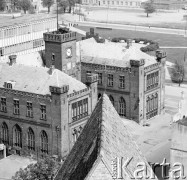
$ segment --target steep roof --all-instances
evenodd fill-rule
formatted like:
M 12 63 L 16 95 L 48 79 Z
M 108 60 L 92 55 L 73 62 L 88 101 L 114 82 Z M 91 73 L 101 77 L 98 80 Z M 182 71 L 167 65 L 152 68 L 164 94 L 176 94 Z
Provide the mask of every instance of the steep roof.
M 39 94 L 46 95 L 46 94 L 50 94 L 49 87 L 50 86 L 52 86 L 61 87 L 65 85 L 69 85 L 69 89 L 68 94 L 72 93 L 75 89 L 75 91 L 79 91 L 86 88 L 86 85 L 75 79 L 69 76 L 61 71 L 57 69 L 54 69 L 54 71 L 51 75 L 49 72 L 49 68 L 39 67 L 25 66 L 23 65 L 13 64 L 13 66 L 9 66 L 9 64 L 5 63 L 0 63 L 0 87 L 4 88 L 4 83 L 10 81 L 15 82 L 13 89 L 21 91 Z
M 77 54 L 78 62 L 81 58 L 81 62 L 91 63 L 96 64 L 102 64 L 114 66 L 123 67 L 130 67 L 130 60 L 139 60 L 144 59 L 145 61 L 145 66 L 148 66 L 152 64 L 157 63 L 156 58 L 145 53 L 140 50 L 141 46 L 142 47 L 146 45 L 136 43 L 132 43 L 132 44 L 133 45 L 128 48 L 126 47 L 127 43 L 116 43 L 107 41 L 107 39 L 105 43 L 98 43 L 92 38 L 77 42 Z
M 148 175 L 152 171 L 145 158 L 140 151 L 136 144 L 133 140 L 127 128 L 124 126 L 122 121 L 115 109 L 111 103 L 107 95 L 104 94 L 100 99 L 97 104 L 92 114 L 84 128 L 82 132 L 67 158 L 56 176 L 55 180 L 82 180 L 84 179 L 89 180 L 96 179 L 105 180 L 112 179 L 112 168 L 111 164 L 113 160 L 117 157 L 122 158 L 126 160 L 127 158 L 131 159 L 126 168 L 123 172 L 123 179 L 130 179 L 137 167 L 137 163 L 141 162 L 145 164 L 148 168 Z M 110 175 L 110 178 L 107 177 Z

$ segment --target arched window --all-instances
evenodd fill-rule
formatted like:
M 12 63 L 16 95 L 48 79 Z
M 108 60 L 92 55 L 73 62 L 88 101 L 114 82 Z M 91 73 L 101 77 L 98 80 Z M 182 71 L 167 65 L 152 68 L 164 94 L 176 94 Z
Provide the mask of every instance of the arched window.
M 33 131 L 30 127 L 28 130 L 28 149 L 31 150 L 35 150 L 35 136 Z
M 47 133 L 44 131 L 42 131 L 41 134 L 41 152 L 44 153 L 48 153 L 48 140 Z
M 110 94 L 109 98 L 111 102 L 113 105 L 114 107 L 114 99 Z
M 8 134 L 8 127 L 6 123 L 4 122 L 2 125 L 2 141 L 4 144 L 8 144 L 8 139 L 9 141 Z
M 123 97 L 121 97 L 119 101 L 119 115 L 122 116 L 126 116 L 126 103 Z
M 20 147 L 21 149 L 22 145 L 22 131 L 19 125 L 15 125 L 13 128 L 13 142 L 14 146 Z

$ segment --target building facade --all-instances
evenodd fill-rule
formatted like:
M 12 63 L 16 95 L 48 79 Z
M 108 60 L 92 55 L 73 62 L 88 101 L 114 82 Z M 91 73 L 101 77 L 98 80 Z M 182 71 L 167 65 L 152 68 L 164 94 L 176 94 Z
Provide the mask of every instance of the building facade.
M 98 43 L 95 39 L 91 38 L 77 42 L 76 41 L 76 33 L 62 28 L 61 32 L 53 32 L 45 33 L 44 36 L 46 51 L 46 63 L 47 67 L 50 67 L 50 57 L 52 54 L 56 54 L 57 59 L 55 67 L 71 76 L 76 78 L 85 84 L 87 84 L 87 78 L 93 74 L 98 74 L 98 98 L 105 92 L 109 97 L 120 116 L 135 120 L 136 122 L 140 123 L 162 113 L 164 110 L 164 104 L 165 84 L 164 86 L 165 78 L 165 61 L 166 53 L 159 51 L 156 53 L 156 57 L 150 56 L 140 50 L 141 45 L 138 45 L 138 48 L 132 46 L 131 40 L 127 45 L 120 43 L 107 42 L 103 43 Z M 136 46 L 136 42 L 132 44 Z
M 22 155 L 27 155 L 36 157 L 40 157 L 47 154 L 51 156 L 55 155 L 58 157 L 63 158 L 67 155 L 78 137 L 88 118 L 95 106 L 97 99 L 97 76 L 92 76 L 87 80 L 91 83 L 87 86 L 82 83 L 51 66 L 50 68 L 38 68 L 14 64 L 10 58 L 10 64 L 0 64 L 0 74 L 1 78 L 0 85 L 0 141 L 5 144 L 9 153 L 16 153 Z
M 187 0 L 154 0 L 153 3 L 156 9 L 165 9 L 172 10 L 184 8 L 187 6 Z
M 92 42 L 88 39 L 81 42 L 79 47 L 82 51 L 80 59 L 81 67 L 81 75 L 80 75 L 82 83 L 86 83 L 86 78 L 90 73 L 94 73 L 98 74 L 98 98 L 105 92 L 109 97 L 112 103 L 116 109 L 120 116 L 128 118 L 140 123 L 164 112 L 165 76 L 165 61 L 166 53 L 157 50 L 156 57 L 152 57 L 144 53 L 138 48 L 133 47 L 132 43 L 126 47 L 120 43 L 116 44 L 111 42 L 101 43 Z M 98 50 L 102 48 L 102 51 Z
M 87 5 L 89 5 L 102 6 L 111 8 L 116 7 L 122 7 L 126 8 L 124 7 L 131 8 L 140 8 L 141 6 L 142 0 L 82 0 L 82 4 Z
M 36 21 L 33 21 L 28 23 L 11 26 L 5 27 L 0 28 L 0 60 L 4 60 L 8 61 L 8 57 L 11 55 L 16 55 L 25 54 L 42 50 L 44 50 L 44 46 L 43 33 L 50 31 L 56 30 L 57 27 L 56 18 L 47 18 L 49 19 L 44 19 Z

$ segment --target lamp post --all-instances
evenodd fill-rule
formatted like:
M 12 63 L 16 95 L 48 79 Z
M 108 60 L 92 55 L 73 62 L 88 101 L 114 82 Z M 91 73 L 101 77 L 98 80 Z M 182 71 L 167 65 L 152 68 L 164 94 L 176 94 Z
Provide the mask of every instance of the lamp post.
M 56 0 L 56 4 L 57 12 L 57 32 L 58 30 L 58 0 Z

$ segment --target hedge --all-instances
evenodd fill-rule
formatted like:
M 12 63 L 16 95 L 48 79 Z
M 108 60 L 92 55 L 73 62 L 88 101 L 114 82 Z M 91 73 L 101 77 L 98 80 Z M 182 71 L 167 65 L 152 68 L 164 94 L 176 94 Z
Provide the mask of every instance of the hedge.
M 139 43 L 140 41 L 145 42 L 142 44 L 146 44 L 148 43 L 150 44 L 144 47 L 141 47 L 140 50 L 144 52 L 155 51 L 159 48 L 159 44 L 158 43 L 151 40 L 149 40 L 142 38 L 133 38 L 135 39 L 131 39 L 135 41 L 135 43 Z M 124 40 L 126 43 L 129 38 L 121 37 L 116 38 L 116 37 L 114 38 L 110 41 L 115 42 L 121 42 L 119 41 Z

